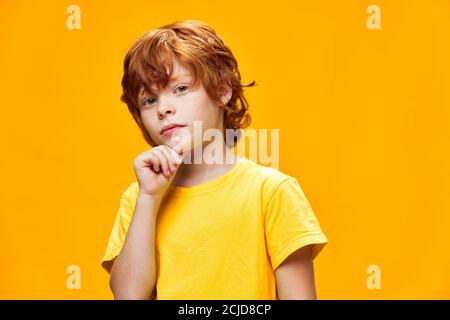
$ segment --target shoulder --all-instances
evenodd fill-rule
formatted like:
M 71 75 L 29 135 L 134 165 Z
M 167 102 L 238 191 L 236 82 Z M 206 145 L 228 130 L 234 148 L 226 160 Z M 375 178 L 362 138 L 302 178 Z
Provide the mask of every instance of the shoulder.
M 139 189 L 139 185 L 137 181 L 134 181 L 129 184 L 125 190 L 122 195 L 123 196 L 130 198 L 136 197 L 138 195 Z
M 137 181 L 133 181 L 128 185 L 122 193 L 121 198 L 121 205 L 124 206 L 128 207 L 130 209 L 134 209 L 135 204 L 139 191 L 139 185 Z
M 256 163 L 249 159 L 246 160 L 247 168 L 246 176 L 254 181 L 261 186 L 261 188 L 269 192 L 274 190 L 281 184 L 286 181 L 292 180 L 296 180 L 295 178 L 277 169 Z
M 247 166 L 245 174 L 246 179 L 252 184 L 252 189 L 256 189 L 260 190 L 261 196 L 263 200 L 266 204 L 279 190 L 293 185 L 298 185 L 297 179 L 275 168 L 270 167 L 258 164 L 248 158 L 246 161 L 246 166 Z
M 139 191 L 139 183 L 136 181 L 132 181 L 125 190 L 124 193 L 125 194 L 129 196 L 136 195 Z

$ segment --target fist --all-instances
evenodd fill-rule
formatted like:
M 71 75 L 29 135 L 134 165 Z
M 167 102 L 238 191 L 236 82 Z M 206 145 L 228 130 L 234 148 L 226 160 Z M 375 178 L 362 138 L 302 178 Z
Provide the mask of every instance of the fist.
M 162 195 L 173 179 L 182 161 L 183 157 L 173 149 L 166 145 L 160 145 L 143 152 L 134 159 L 133 164 L 135 172 L 139 185 L 139 192 L 155 197 L 160 197 Z

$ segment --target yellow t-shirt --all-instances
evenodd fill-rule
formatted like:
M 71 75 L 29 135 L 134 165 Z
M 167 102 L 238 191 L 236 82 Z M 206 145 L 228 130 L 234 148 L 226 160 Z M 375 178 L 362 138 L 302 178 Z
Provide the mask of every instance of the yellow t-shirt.
M 313 258 L 317 255 L 328 241 L 309 203 L 296 179 L 272 168 L 260 165 L 245 157 L 223 175 L 213 180 L 189 188 L 170 185 L 161 202 L 157 215 L 155 237 L 156 271 L 157 275 L 155 299 L 277 299 L 276 286 L 274 270 L 293 252 L 306 245 L 313 244 Z M 119 208 L 102 263 L 111 260 L 120 253 L 134 210 L 139 188 L 137 180 L 131 184 L 122 196 Z

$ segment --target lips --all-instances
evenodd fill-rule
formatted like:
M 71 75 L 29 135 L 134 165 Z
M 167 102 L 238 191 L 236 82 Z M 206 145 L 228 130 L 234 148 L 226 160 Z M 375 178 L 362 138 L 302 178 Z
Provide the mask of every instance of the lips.
M 160 133 L 161 135 L 165 133 L 165 132 L 170 130 L 174 128 L 180 127 L 184 127 L 185 125 L 175 123 L 167 125 L 162 128 Z

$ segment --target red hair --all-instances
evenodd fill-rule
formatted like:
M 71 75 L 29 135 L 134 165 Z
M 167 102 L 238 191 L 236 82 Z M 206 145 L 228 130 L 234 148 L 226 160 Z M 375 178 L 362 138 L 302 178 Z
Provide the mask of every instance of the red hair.
M 202 22 L 194 20 L 179 20 L 163 27 L 146 32 L 134 43 L 127 53 L 124 60 L 124 74 L 122 80 L 122 90 L 121 101 L 127 104 L 129 110 L 139 127 L 146 141 L 152 146 L 158 145 L 152 139 L 146 129 L 140 116 L 139 99 L 142 88 L 149 94 L 154 93 L 151 88 L 154 84 L 159 89 L 164 88 L 168 83 L 173 67 L 172 63 L 173 59 L 179 62 L 191 72 L 194 87 L 201 82 L 210 98 L 214 101 L 220 101 L 220 87 L 225 82 L 232 88 L 232 97 L 224 107 L 224 129 L 240 129 L 248 127 L 252 121 L 248 110 L 249 106 L 244 95 L 244 87 L 251 87 L 255 85 L 255 80 L 248 84 L 242 84 L 237 61 L 229 48 L 210 26 Z M 168 68 L 169 74 L 165 73 Z

